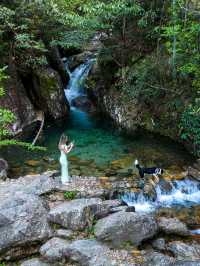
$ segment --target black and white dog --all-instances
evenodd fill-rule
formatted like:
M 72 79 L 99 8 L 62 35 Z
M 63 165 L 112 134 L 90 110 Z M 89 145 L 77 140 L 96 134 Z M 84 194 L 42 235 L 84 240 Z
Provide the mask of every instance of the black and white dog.
M 159 182 L 159 178 L 158 176 L 163 174 L 164 173 L 163 169 L 157 167 L 145 168 L 141 167 L 139 164 L 138 160 L 135 160 L 135 167 L 138 169 L 140 177 L 143 178 L 144 178 L 145 173 L 146 174 L 149 174 L 154 176 L 157 182 Z

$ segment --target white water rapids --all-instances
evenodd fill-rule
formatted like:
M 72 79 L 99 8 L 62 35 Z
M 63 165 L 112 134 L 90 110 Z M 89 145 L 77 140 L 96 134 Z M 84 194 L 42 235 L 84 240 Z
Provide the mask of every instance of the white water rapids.
M 154 211 L 159 208 L 164 207 L 182 206 L 187 207 L 200 204 L 200 183 L 194 180 L 184 179 L 185 180 L 174 181 L 170 182 L 171 187 L 170 191 L 166 191 L 159 186 L 161 185 L 157 185 L 155 189 L 157 197 L 155 201 L 149 199 L 143 192 L 137 193 L 132 192 L 124 194 L 121 199 L 129 206 L 134 206 L 137 213 L 138 212 L 150 212 Z

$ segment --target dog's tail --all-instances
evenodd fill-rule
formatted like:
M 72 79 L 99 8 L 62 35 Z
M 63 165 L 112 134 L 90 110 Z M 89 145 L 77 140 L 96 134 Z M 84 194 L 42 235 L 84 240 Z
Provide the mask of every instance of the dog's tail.
M 136 159 L 134 163 L 136 168 L 139 169 L 141 168 L 137 159 Z

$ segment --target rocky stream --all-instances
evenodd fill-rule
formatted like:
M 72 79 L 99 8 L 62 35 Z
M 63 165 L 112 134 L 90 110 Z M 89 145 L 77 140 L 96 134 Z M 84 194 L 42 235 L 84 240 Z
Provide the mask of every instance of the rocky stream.
M 0 159 L 0 258 L 2 266 L 71 266 L 75 265 L 92 266 L 200 266 L 200 161 L 195 159 L 185 151 L 183 147 L 167 139 L 146 133 L 132 137 L 119 134 L 106 119 L 98 116 L 95 105 L 89 98 L 84 88 L 85 80 L 95 64 L 95 59 L 86 55 L 78 65 L 73 66 L 73 61 L 64 58 L 65 71 L 69 76 L 69 82 L 65 89 L 65 94 L 70 106 L 70 117 L 60 125 L 50 124 L 45 128 L 40 142 L 48 148 L 47 153 L 34 152 L 30 154 L 19 148 L 10 148 L 1 152 L 2 157 L 9 160 L 9 167 L 5 160 Z M 60 178 L 57 143 L 60 135 L 64 130 L 75 142 L 75 148 L 69 158 L 72 181 L 67 185 L 61 185 Z M 142 180 L 140 179 L 133 163 L 136 158 L 140 160 L 143 165 L 156 165 L 163 167 L 165 171 L 158 184 L 153 184 L 151 175 Z M 51 116 L 65 116 L 68 112 L 67 106 L 63 101 L 63 96 L 59 98 L 49 89 L 50 100 L 48 105 L 43 106 L 44 111 Z M 34 85 L 36 93 L 37 84 L 45 80 L 45 76 L 38 72 Z M 46 74 L 54 79 L 56 74 L 53 70 L 46 69 Z M 18 125 L 13 126 L 13 132 L 23 127 L 19 116 Z M 30 102 L 29 112 L 34 121 L 34 111 Z M 55 99 L 60 101 L 55 108 Z M 56 87 L 51 84 L 50 88 Z

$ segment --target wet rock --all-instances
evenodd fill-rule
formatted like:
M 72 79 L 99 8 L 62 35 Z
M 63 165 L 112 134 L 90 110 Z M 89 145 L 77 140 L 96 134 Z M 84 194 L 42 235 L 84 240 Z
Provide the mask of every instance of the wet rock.
M 135 207 L 133 206 L 128 206 L 128 209 L 127 207 L 126 212 L 135 212 Z
M 125 212 L 130 208 L 127 206 L 118 206 L 120 207 L 115 207 L 111 209 L 111 213 L 124 212 Z
M 48 213 L 42 200 L 36 196 L 20 192 L 8 195 L 4 195 L 4 197 L 1 197 L 0 206 L 0 252 L 13 247 L 23 245 L 34 243 L 36 241 L 41 242 L 48 238 L 52 235 L 51 229 L 47 221 L 47 215 Z
M 32 258 L 34 259 L 30 259 L 25 261 L 20 264 L 20 266 L 52 266 L 54 265 L 44 262 L 43 263 L 40 259 L 36 258 Z
M 70 57 L 68 60 L 68 65 L 71 70 L 75 69 L 75 68 L 84 63 L 85 63 L 89 56 L 90 58 L 92 54 L 90 53 L 92 52 L 86 51 L 81 53 L 80 53 Z
M 69 242 L 63 239 L 54 237 L 54 238 L 51 239 L 42 246 L 41 245 L 40 252 L 40 253 L 42 257 L 45 261 L 52 262 L 60 261 L 63 258 L 67 256 L 67 248 L 69 244 Z
M 155 188 L 155 184 L 148 182 L 146 183 L 145 183 L 144 187 L 143 191 L 144 189 L 144 194 L 149 200 L 154 201 L 156 200 L 157 196 Z
M 200 245 L 196 243 L 189 243 L 187 244 L 180 241 L 175 241 L 168 243 L 167 248 L 178 260 L 200 260 Z
M 55 238 L 56 237 L 67 239 L 71 239 L 73 235 L 73 231 L 71 230 L 59 229 L 57 231 L 56 229 L 54 236 L 55 234 Z
M 95 109 L 93 103 L 89 100 L 87 96 L 80 96 L 72 100 L 71 104 L 73 104 L 71 105 L 83 111 L 88 112 L 94 112 Z
M 197 159 L 193 166 L 194 168 L 200 171 L 200 159 Z
M 170 194 L 173 188 L 173 184 L 172 186 L 171 182 L 168 181 L 162 178 L 161 180 L 160 178 L 159 185 L 159 186 L 163 194 Z
M 153 249 L 154 248 L 158 250 L 163 251 L 165 250 L 165 247 L 166 243 L 164 238 L 159 238 L 155 240 L 152 242 Z
M 99 207 L 102 202 L 102 200 L 98 198 L 93 198 L 91 199 L 79 199 L 73 200 L 69 202 L 63 203 L 52 209 L 49 213 L 48 217 L 51 222 L 58 224 L 68 229 L 77 230 L 81 230 L 85 228 L 86 226 L 90 226 L 92 224 L 94 217 L 97 212 Z
M 200 181 L 200 171 L 198 169 L 191 167 L 188 168 L 188 174 L 187 172 L 188 176 L 189 176 L 197 180 L 198 181 Z
M 7 161 L 1 158 L 0 159 L 0 180 L 5 180 L 7 177 L 8 164 Z
M 146 252 L 144 255 L 144 264 L 142 265 L 147 266 L 168 266 L 174 263 L 174 258 L 171 257 L 158 252 L 150 251 L 151 252 Z
M 159 230 L 167 234 L 174 234 L 182 236 L 186 236 L 190 235 L 190 233 L 186 225 L 182 222 L 176 218 L 170 218 L 160 217 L 158 220 L 158 224 Z
M 120 212 L 111 215 L 98 221 L 95 227 L 95 235 L 98 240 L 113 242 L 111 243 L 115 246 L 119 246 L 125 242 L 128 241 L 137 246 L 144 240 L 151 238 L 156 234 L 158 229 L 156 221 L 153 216 L 149 215 L 142 214 L 136 213 Z

